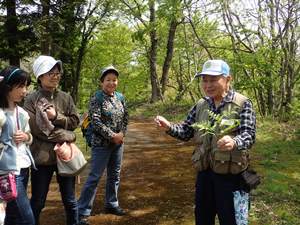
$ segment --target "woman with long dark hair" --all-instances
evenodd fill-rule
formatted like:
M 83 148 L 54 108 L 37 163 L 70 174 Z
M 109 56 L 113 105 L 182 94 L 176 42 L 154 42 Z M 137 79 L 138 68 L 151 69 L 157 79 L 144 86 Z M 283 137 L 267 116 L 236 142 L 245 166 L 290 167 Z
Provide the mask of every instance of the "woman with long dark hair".
M 16 199 L 9 201 L 6 208 L 5 225 L 34 225 L 34 218 L 27 194 L 27 187 L 29 175 L 29 167 L 34 164 L 32 156 L 30 152 L 29 147 L 32 141 L 32 137 L 29 126 L 29 115 L 23 108 L 17 105 L 22 101 L 26 94 L 27 88 L 31 83 L 31 79 L 29 74 L 18 67 L 10 66 L 0 71 L 0 109 L 4 112 L 6 120 L 1 130 L 0 142 L 3 146 L 2 153 L 0 160 L 0 175 L 11 173 L 16 177 L 17 196 Z

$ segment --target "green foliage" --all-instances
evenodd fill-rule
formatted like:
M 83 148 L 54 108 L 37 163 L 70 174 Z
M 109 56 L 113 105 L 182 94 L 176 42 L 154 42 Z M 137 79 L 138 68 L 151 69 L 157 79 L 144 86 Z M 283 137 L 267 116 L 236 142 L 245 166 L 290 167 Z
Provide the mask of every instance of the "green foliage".
M 210 134 L 210 135 L 214 135 L 218 137 L 220 137 L 230 133 L 238 127 L 240 123 L 240 119 L 236 119 L 236 117 L 239 114 L 235 111 L 231 111 L 223 112 L 223 114 L 217 114 L 211 111 L 212 110 L 207 110 L 209 121 L 198 122 L 193 124 L 192 127 L 197 130 L 199 130 L 202 134 L 202 136 Z
M 132 43 L 131 39 L 132 31 L 126 26 L 115 21 L 110 21 L 110 23 L 100 32 L 93 39 L 88 47 L 83 66 L 79 91 L 81 97 L 77 104 L 82 111 L 86 110 L 90 96 L 99 88 L 100 83 L 98 79 L 102 68 L 108 65 L 114 65 L 120 72 L 118 90 L 124 94 L 127 100 L 133 98 L 141 99 L 138 97 L 148 91 L 147 90 L 144 85 L 145 81 L 145 76 L 141 69 L 136 64 L 136 59 L 133 53 L 136 46 Z
M 300 118 L 300 103 L 299 99 L 298 101 L 295 100 L 295 102 L 294 100 L 290 106 L 291 108 L 291 118 Z
M 50 1 L 49 16 L 42 16 L 42 6 L 41 1 L 17 1 L 17 11 L 18 29 L 16 35 L 7 34 L 4 26 L 5 16 L 0 20 L 0 54 L 4 62 L 10 54 L 17 54 L 21 57 L 30 57 L 40 54 L 36 49 L 47 41 L 50 48 L 41 52 L 61 59 L 64 64 L 64 73 L 60 87 L 75 96 L 78 88 L 80 98 L 75 100 L 79 108 L 85 110 L 89 97 L 98 87 L 99 83 L 97 79 L 100 68 L 109 64 L 114 64 L 121 71 L 119 90 L 126 95 L 129 105 L 133 105 L 148 101 L 151 95 L 151 84 L 149 76 L 149 64 L 150 30 L 156 29 L 157 53 L 156 61 L 157 83 L 161 81 L 162 68 L 165 60 L 168 34 L 170 21 L 177 21 L 178 25 L 175 33 L 173 57 L 169 71 L 167 84 L 164 98 L 178 101 L 181 97 L 187 101 L 196 102 L 201 96 L 201 92 L 198 82 L 193 81 L 195 73 L 200 70 L 203 63 L 210 57 L 224 59 L 229 63 L 234 79 L 233 87 L 249 96 L 257 107 L 257 112 L 263 116 L 280 116 L 281 118 L 292 119 L 299 117 L 299 97 L 297 93 L 299 86 L 299 74 L 297 70 L 299 63 L 299 57 L 292 52 L 297 53 L 299 46 L 293 44 L 298 36 L 294 29 L 296 21 L 295 16 L 299 10 L 293 2 L 289 7 L 296 12 L 288 16 L 288 11 L 285 4 L 280 2 L 274 6 L 263 1 L 259 10 L 255 4 L 249 5 L 250 9 L 243 3 L 235 0 L 227 2 L 229 8 L 228 15 L 233 21 L 224 26 L 225 12 L 224 1 L 209 1 L 205 2 L 170 0 L 151 1 L 155 4 L 155 23 L 149 25 L 149 1 L 126 1 L 130 7 L 126 7 L 125 1 L 103 0 L 92 1 L 91 6 L 97 6 L 96 10 L 92 13 L 88 7 L 91 2 L 86 0 L 66 1 Z M 273 21 L 276 28 L 278 22 L 285 24 L 287 29 L 281 34 L 277 29 L 272 29 L 266 21 L 272 20 L 270 13 L 272 8 L 278 10 L 278 21 Z M 7 40 L 17 39 L 13 48 L 8 47 Z M 81 52 L 85 58 L 81 68 Z M 0 6 L 3 12 L 5 1 Z M 290 109 L 289 115 L 282 115 Z M 281 105 L 288 105 L 283 110 Z M 194 27 L 188 22 L 193 21 Z
M 37 37 L 34 31 L 34 24 L 37 19 L 34 15 L 34 13 L 27 9 L 33 5 L 29 2 L 25 2 L 21 5 L 16 0 L 16 16 L 4 16 L 1 11 L 0 26 L 0 60 L 5 60 L 15 57 L 21 60 L 23 57 L 30 56 L 32 52 L 37 50 Z M 0 1 L 0 10 L 6 10 L 4 1 Z M 13 26 L 17 26 L 15 31 Z M 19 11 L 23 12 L 20 14 L 17 12 Z
M 245 90 L 253 90 L 252 95 L 260 109 L 258 112 L 263 116 L 269 115 L 282 117 L 281 105 L 291 104 L 291 96 L 297 89 L 293 84 L 299 80 L 298 66 L 299 64 L 299 57 L 297 57 L 297 50 L 287 50 L 287 46 L 296 41 L 299 37 L 298 26 L 297 19 L 292 19 L 295 15 L 289 13 L 290 9 L 300 12 L 297 3 L 291 4 L 288 8 L 283 1 L 278 4 L 262 1 L 259 8 L 255 5 L 247 7 L 241 3 L 241 7 L 236 7 L 239 1 L 228 1 L 227 7 L 223 7 L 222 11 L 228 15 L 228 21 L 223 19 L 227 24 L 227 33 L 230 35 L 232 42 L 234 66 L 232 70 L 236 78 L 235 87 Z M 286 35 L 273 27 L 280 26 L 281 23 L 286 23 L 291 25 L 286 32 L 290 35 Z M 280 12 L 278 18 L 274 19 L 273 11 Z M 285 108 L 285 111 L 289 113 L 290 108 Z M 223 1 L 218 1 L 222 6 Z M 265 22 L 270 20 L 270 24 Z M 246 37 L 245 39 L 240 37 Z

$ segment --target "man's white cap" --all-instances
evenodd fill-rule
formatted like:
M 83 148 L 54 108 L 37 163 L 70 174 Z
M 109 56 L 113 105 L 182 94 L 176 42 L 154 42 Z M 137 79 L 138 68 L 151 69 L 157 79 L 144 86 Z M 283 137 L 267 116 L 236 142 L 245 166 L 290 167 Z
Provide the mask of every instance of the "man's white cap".
M 209 60 L 204 63 L 201 73 L 197 73 L 195 77 L 203 76 L 204 75 L 208 75 L 215 76 L 222 75 L 226 77 L 229 76 L 230 72 L 230 69 L 228 65 L 225 61 L 221 60 Z
M 62 72 L 62 63 L 60 60 L 56 60 L 52 57 L 50 56 L 41 55 L 34 61 L 33 66 L 33 72 L 37 79 L 38 79 L 38 77 L 48 72 L 57 64 L 59 65 L 60 72 Z

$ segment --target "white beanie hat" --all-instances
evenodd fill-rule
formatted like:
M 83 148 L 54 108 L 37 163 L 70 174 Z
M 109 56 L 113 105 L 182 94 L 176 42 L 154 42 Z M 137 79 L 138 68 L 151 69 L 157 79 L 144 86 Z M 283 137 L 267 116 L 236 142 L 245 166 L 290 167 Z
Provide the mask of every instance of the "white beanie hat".
M 33 66 L 33 72 L 37 79 L 38 79 L 39 76 L 44 74 L 48 72 L 57 64 L 59 64 L 60 70 L 61 73 L 62 71 L 62 62 L 59 60 L 55 60 L 53 57 L 49 56 L 41 55 L 34 61 Z

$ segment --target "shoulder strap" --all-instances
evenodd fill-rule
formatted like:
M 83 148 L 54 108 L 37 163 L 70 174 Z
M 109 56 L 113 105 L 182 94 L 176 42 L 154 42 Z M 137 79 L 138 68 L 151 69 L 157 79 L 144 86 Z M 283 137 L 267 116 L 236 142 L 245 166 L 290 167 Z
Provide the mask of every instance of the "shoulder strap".
M 199 114 L 200 108 L 203 107 L 203 106 L 206 102 L 204 98 L 202 98 L 197 102 L 196 107 L 196 118 L 198 118 Z
M 98 100 L 101 106 L 102 103 L 104 98 L 103 91 L 101 90 L 97 90 L 95 94 L 95 96 L 97 100 L 97 102 Z
M 245 96 L 239 93 L 235 92 L 234 95 L 233 101 L 232 102 L 236 104 L 240 107 L 242 107 L 246 100 L 247 102 L 248 98 Z
M 97 102 L 98 100 L 101 105 L 104 99 L 104 95 L 102 90 L 97 90 L 95 96 L 97 100 Z M 124 104 L 124 95 L 123 97 L 122 93 L 118 92 L 115 91 L 115 94 L 118 100 L 119 100 L 123 103 L 121 104 Z
M 115 94 L 118 100 L 119 99 L 122 103 L 123 105 L 124 103 L 124 95 L 123 97 L 122 93 L 118 92 L 115 92 Z
M 6 119 L 6 115 L 3 109 L 1 107 L 0 109 L 0 127 L 2 127 L 5 123 Z

